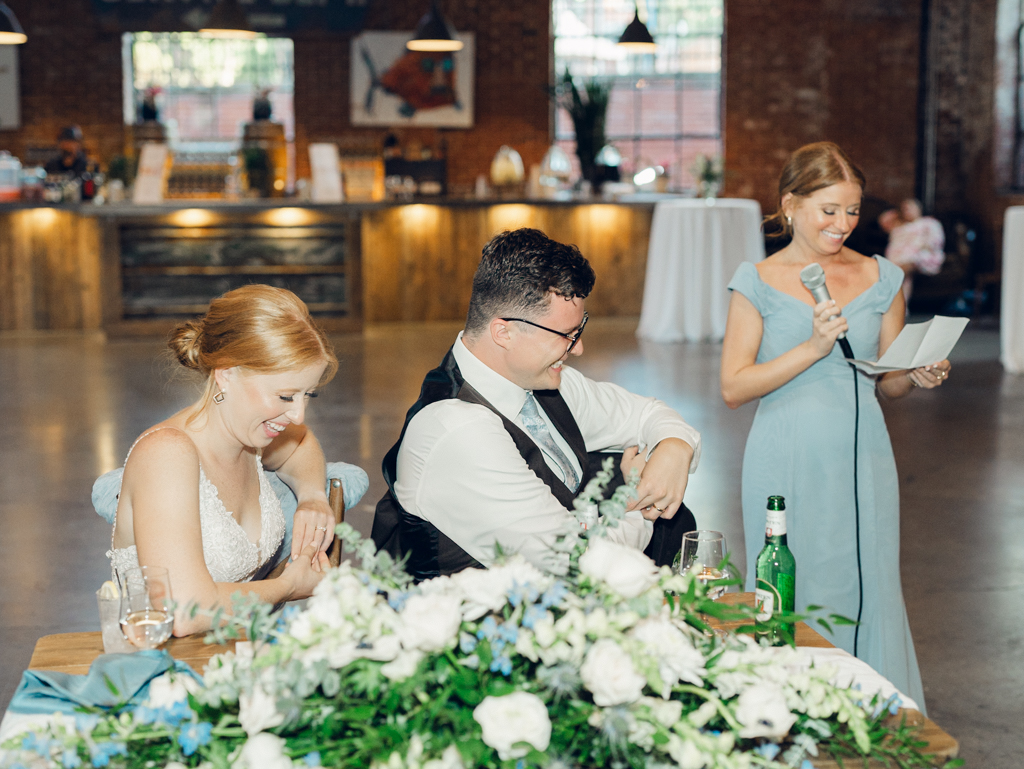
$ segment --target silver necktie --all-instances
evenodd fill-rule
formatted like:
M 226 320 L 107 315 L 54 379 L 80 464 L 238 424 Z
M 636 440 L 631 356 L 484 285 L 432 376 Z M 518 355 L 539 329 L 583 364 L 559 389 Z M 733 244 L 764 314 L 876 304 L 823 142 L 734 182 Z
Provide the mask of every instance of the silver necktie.
M 566 485 L 574 494 L 579 484 L 579 478 L 572 464 L 550 434 L 547 424 L 541 415 L 534 395 L 529 393 L 520 413 L 522 424 L 537 444 L 547 452 L 561 469 L 564 475 Z

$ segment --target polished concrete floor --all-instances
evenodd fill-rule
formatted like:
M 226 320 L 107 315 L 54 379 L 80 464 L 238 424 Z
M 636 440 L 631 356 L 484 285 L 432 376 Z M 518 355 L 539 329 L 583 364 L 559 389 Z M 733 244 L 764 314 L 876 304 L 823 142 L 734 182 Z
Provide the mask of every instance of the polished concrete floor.
M 949 383 L 934 392 L 918 392 L 885 408 L 901 476 L 903 584 L 932 718 L 962 741 L 962 753 L 971 767 L 1024 767 L 1024 563 L 1024 379 L 1005 375 L 997 361 L 998 333 L 982 326 L 967 331 L 954 356 L 955 369 Z M 94 477 L 120 464 L 132 441 L 143 429 L 195 398 L 195 384 L 178 376 L 156 340 L 105 340 L 97 335 L 0 336 L 0 637 L 0 707 L 8 701 L 39 635 L 98 628 L 94 591 L 110 573 L 104 555 L 111 532 L 91 509 L 90 490 Z M 742 559 L 739 489 L 742 449 L 755 406 L 729 411 L 718 396 L 718 345 L 659 345 L 636 342 L 633 322 L 593 320 L 587 330 L 585 354 L 576 365 L 588 375 L 666 400 L 704 433 L 704 459 L 686 494 L 701 527 L 725 530 L 734 552 Z M 382 456 L 397 436 L 406 407 L 415 399 L 423 373 L 439 361 L 459 327 L 451 324 L 373 326 L 365 334 L 336 337 L 341 371 L 311 408 L 310 419 L 330 457 L 362 465 L 371 475 L 371 490 L 349 519 L 365 531 L 383 486 L 378 469 Z

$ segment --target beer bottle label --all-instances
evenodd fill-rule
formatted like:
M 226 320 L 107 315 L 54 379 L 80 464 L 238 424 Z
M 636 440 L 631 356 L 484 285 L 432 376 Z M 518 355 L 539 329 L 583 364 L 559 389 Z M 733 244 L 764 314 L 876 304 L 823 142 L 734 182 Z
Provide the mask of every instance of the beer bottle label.
M 786 514 L 784 510 L 773 510 L 769 508 L 766 515 L 766 537 L 773 537 L 787 534 L 786 521 Z
M 766 581 L 762 580 L 757 580 L 757 584 L 755 592 L 755 605 L 757 609 L 756 620 L 760 622 L 764 622 L 770 619 L 773 615 L 776 606 L 781 606 L 781 597 L 776 589 Z

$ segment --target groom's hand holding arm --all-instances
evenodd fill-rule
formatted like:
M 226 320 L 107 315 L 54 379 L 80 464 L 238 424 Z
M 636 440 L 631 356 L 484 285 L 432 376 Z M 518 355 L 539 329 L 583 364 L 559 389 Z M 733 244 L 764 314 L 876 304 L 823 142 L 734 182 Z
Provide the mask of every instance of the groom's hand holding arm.
M 694 450 L 688 443 L 678 438 L 665 438 L 659 442 L 651 453 L 642 471 L 637 489 L 638 498 L 629 506 L 627 510 L 640 510 L 646 519 L 655 520 L 660 517 L 671 519 L 676 513 L 682 503 Z

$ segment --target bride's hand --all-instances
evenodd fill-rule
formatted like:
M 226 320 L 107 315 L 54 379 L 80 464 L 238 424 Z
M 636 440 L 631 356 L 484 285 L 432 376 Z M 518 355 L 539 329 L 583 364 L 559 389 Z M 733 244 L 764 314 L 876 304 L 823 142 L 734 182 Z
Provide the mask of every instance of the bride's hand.
M 303 549 L 310 545 L 322 552 L 326 552 L 334 537 L 335 516 L 326 499 L 301 500 L 294 515 L 291 559 L 295 560 Z
M 289 581 L 290 587 L 290 596 L 288 600 L 296 600 L 309 597 L 317 585 L 330 567 L 329 561 L 325 553 L 316 549 L 311 545 L 306 545 L 296 558 L 288 563 L 281 575 L 281 579 Z

